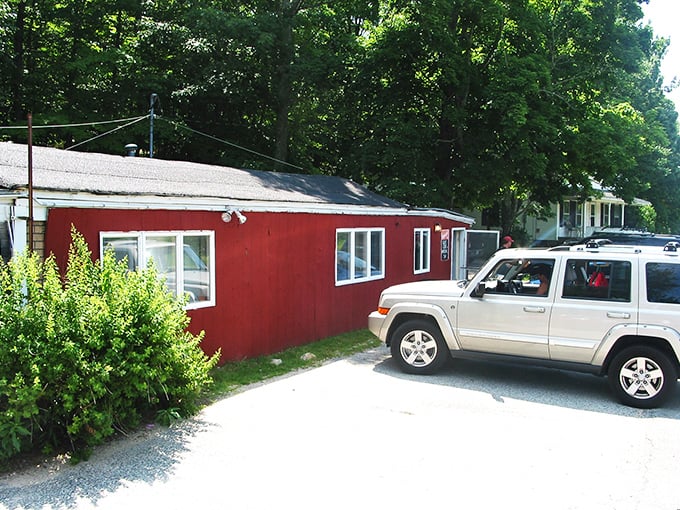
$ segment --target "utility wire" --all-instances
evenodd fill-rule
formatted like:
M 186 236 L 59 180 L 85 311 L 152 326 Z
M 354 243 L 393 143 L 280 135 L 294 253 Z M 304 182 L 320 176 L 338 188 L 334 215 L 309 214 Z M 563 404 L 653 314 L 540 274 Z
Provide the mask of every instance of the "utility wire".
M 296 169 L 303 170 L 303 168 L 267 155 L 255 151 L 238 145 L 236 144 L 199 131 L 176 122 L 165 119 L 159 116 L 158 119 L 166 122 L 176 127 L 187 130 L 194 133 L 219 142 L 239 149 L 269 160 L 273 161 L 277 163 L 292 167 Z
M 145 116 L 114 120 L 71 124 L 43 125 L 33 125 L 31 129 L 59 128 L 76 127 L 92 126 L 124 122 L 135 120 L 142 120 L 149 117 L 149 115 Z M 0 130 L 19 129 L 28 129 L 28 126 L 0 126 Z
M 69 124 L 32 126 L 33 129 L 60 128 L 92 126 L 125 122 L 128 122 L 109 131 L 105 132 L 66 148 L 65 150 L 69 150 L 80 146 L 94 140 L 108 135 L 145 119 L 150 118 L 150 113 L 143 116 L 116 120 Z M 184 129 L 191 132 L 260 157 L 300 170 L 304 170 L 304 168 L 250 149 L 244 147 L 239 145 L 189 127 L 180 123 L 159 117 L 154 117 L 158 120 L 164 121 L 178 128 Z M 28 126 L 0 126 L 0 130 L 19 129 L 28 129 Z
M 107 135 L 141 121 L 149 117 L 149 114 L 138 118 L 126 124 L 117 127 L 109 131 L 100 134 L 78 143 L 69 147 L 66 147 L 65 150 L 69 150 L 89 142 Z

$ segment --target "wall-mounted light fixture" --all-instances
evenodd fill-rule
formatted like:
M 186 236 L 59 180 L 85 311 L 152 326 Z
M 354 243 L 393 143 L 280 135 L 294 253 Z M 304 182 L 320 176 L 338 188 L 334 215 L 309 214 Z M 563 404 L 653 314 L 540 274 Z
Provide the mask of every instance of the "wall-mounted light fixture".
M 238 210 L 234 210 L 234 213 L 237 217 L 240 224 L 244 224 L 247 220 L 247 217 L 244 215 Z
M 232 215 L 236 216 L 239 222 L 239 224 L 243 224 L 247 221 L 247 217 L 241 213 L 241 211 L 232 208 L 228 208 L 225 212 L 222 213 L 221 217 L 223 222 L 227 223 L 232 220 Z
M 436 223 L 434 226 L 434 231 L 436 232 L 440 232 L 442 229 L 442 227 L 440 223 Z

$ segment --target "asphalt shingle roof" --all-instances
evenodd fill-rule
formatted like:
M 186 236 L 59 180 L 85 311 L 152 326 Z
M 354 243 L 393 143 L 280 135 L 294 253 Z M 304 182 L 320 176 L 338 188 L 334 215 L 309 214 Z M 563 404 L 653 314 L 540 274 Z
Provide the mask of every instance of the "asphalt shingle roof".
M 34 146 L 32 151 L 33 169 L 33 187 L 37 190 L 119 195 L 149 195 L 173 197 L 211 198 L 306 204 L 328 204 L 404 208 L 405 205 L 374 193 L 364 187 L 344 178 L 321 175 L 308 175 L 249 170 L 187 162 L 68 151 L 60 149 Z M 28 188 L 28 146 L 0 141 L 0 189 L 13 190 Z

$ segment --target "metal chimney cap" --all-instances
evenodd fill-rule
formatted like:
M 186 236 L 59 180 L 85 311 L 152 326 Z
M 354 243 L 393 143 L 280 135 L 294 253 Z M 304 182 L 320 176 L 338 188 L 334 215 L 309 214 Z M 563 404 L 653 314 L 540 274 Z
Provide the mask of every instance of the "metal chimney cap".
M 138 148 L 137 144 L 131 143 L 125 146 L 126 155 L 128 156 L 135 157 L 137 152 Z

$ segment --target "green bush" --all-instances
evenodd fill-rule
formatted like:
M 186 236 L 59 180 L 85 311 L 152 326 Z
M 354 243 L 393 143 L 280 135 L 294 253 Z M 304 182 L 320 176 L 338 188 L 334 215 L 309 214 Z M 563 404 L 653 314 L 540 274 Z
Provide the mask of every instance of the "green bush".
M 86 451 L 114 433 L 138 427 L 143 420 L 158 417 L 166 423 L 168 416 L 186 416 L 196 411 L 201 390 L 211 383 L 210 371 L 217 364 L 219 353 L 209 358 L 199 349 L 202 335 L 194 336 L 186 331 L 189 320 L 180 301 L 169 292 L 153 266 L 134 272 L 127 271 L 127 263 L 116 261 L 112 253 L 107 253 L 102 261 L 94 261 L 82 236 L 74 232 L 66 271 L 63 280 L 52 256 L 42 263 L 35 254 L 24 254 L 0 266 L 0 459 L 7 459 L 24 450 L 53 448 Z

